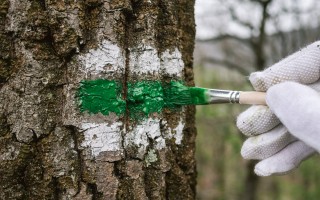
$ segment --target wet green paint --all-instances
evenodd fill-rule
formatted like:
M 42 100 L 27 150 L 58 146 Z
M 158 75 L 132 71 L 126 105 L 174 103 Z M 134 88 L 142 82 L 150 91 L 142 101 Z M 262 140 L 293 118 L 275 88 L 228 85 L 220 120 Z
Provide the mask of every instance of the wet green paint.
M 138 118 L 146 116 L 150 113 L 160 113 L 164 107 L 164 103 L 163 88 L 161 82 L 157 81 L 142 81 L 138 82 L 130 83 L 128 85 L 128 92 L 127 101 L 130 117 L 134 118 Z
M 122 95 L 122 86 L 119 82 L 111 80 L 104 80 L 101 79 L 97 80 L 82 81 L 79 88 L 77 95 L 80 105 L 80 111 L 82 112 L 86 111 L 93 114 L 100 113 L 107 115 L 111 113 L 115 113 L 118 115 L 124 115 L 127 109 L 130 117 L 134 119 L 138 119 L 146 117 L 151 113 L 160 113 L 164 108 L 173 109 L 178 109 L 185 105 L 198 104 L 205 104 L 205 91 L 201 88 L 190 88 L 184 85 L 183 82 L 177 81 L 171 81 L 168 83 L 163 83 L 159 81 L 149 81 L 129 82 L 127 86 L 127 96 L 126 101 Z
M 208 90 L 204 88 L 192 87 L 190 89 L 189 87 L 190 95 L 193 98 L 190 98 L 192 106 L 193 105 L 205 105 L 209 103 L 209 95 L 207 94 Z
M 171 108 L 175 108 L 178 106 L 188 105 L 192 104 L 191 94 L 189 88 L 190 87 L 185 86 L 182 82 L 176 81 L 172 81 L 169 83 L 164 84 L 164 91 L 165 107 Z
M 88 111 L 89 113 L 96 114 L 100 112 L 104 115 L 109 115 L 111 112 L 119 115 L 125 112 L 126 108 L 126 103 L 122 96 L 122 86 L 118 82 L 111 80 L 107 80 L 99 79 L 97 80 L 85 81 L 81 81 L 79 89 L 77 93 L 77 97 L 79 98 L 80 107 L 80 111 L 85 112 L 83 111 Z

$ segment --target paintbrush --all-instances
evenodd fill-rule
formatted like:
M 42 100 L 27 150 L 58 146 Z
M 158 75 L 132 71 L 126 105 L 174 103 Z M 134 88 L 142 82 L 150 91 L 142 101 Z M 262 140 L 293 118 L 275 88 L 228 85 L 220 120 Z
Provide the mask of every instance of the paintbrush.
M 167 90 L 164 90 L 165 94 L 165 100 L 166 104 L 170 106 L 179 105 L 204 105 L 211 104 L 234 103 L 255 105 L 266 105 L 265 97 L 266 93 L 262 92 L 250 91 L 237 91 L 227 90 L 213 89 L 197 87 L 188 87 L 178 82 L 170 82 L 170 87 L 167 87 Z

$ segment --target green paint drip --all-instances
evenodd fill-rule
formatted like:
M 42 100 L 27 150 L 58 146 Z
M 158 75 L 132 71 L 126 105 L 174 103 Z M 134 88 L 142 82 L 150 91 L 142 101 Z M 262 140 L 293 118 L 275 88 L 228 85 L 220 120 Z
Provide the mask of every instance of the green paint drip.
M 185 105 L 196 104 L 206 104 L 205 93 L 205 89 L 199 88 L 189 88 L 179 81 L 171 81 L 168 83 L 162 83 L 159 81 L 149 81 L 129 82 L 127 86 L 127 97 L 126 102 L 122 96 L 122 86 L 119 82 L 99 79 L 99 80 L 82 81 L 77 94 L 80 104 L 80 111 L 82 112 L 87 111 L 92 114 L 101 113 L 108 116 L 111 112 L 120 115 L 125 114 L 127 106 L 130 117 L 134 119 L 140 119 L 146 117 L 151 113 L 160 113 L 164 108 L 173 109 L 178 109 Z
M 80 101 L 80 109 L 82 112 L 87 111 L 93 114 L 101 113 L 104 115 L 108 115 L 112 112 L 118 115 L 123 114 L 126 109 L 126 104 L 122 97 L 121 93 L 122 87 L 118 82 L 114 81 L 98 79 L 99 80 L 83 81 L 81 83 L 77 95 Z

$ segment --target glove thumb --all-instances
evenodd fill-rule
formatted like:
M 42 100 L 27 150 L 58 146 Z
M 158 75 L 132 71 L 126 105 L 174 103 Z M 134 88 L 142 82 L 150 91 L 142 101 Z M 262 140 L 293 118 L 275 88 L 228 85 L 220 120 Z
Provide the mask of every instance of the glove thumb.
M 293 82 L 284 82 L 271 87 L 267 92 L 266 101 L 270 108 L 280 120 L 287 128 L 289 132 L 297 138 L 316 150 L 320 153 L 320 96 L 318 92 L 314 90 L 307 86 Z

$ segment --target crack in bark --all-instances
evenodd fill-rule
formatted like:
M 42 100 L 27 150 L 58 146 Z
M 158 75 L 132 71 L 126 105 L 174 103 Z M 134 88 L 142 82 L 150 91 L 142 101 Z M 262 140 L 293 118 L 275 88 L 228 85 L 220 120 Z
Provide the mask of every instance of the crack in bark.
M 125 17 L 124 22 L 125 26 L 124 29 L 125 33 L 124 31 L 123 47 L 125 55 L 125 64 L 123 86 L 123 97 L 125 102 L 127 102 L 128 90 L 128 86 L 127 88 L 128 83 L 130 66 L 130 52 L 129 48 L 130 36 L 130 22 L 132 21 L 131 16 L 132 13 L 127 9 L 122 9 L 122 12 L 121 12 L 124 16 Z M 121 136 L 121 145 L 123 150 L 124 156 L 125 157 L 127 157 L 127 153 L 125 147 L 125 135 L 126 133 L 129 129 L 129 110 L 128 103 L 126 103 L 126 109 L 124 115 L 124 130 L 120 132 Z
M 125 18 L 125 26 L 124 41 L 125 59 L 125 71 L 123 84 L 124 92 L 124 100 L 127 102 L 128 88 L 127 87 L 129 77 L 130 63 L 130 52 L 129 48 L 130 36 L 130 26 L 132 22 L 132 13 L 129 11 L 125 9 L 122 12 Z M 128 130 L 129 126 L 129 112 L 128 103 L 127 103 L 126 104 L 126 108 L 125 117 L 124 122 L 125 120 L 125 130 Z
M 58 177 L 52 177 L 52 183 L 54 191 L 54 200 L 59 200 L 60 198 L 59 199 L 60 194 L 60 190 L 59 185 Z
M 101 196 L 101 193 L 100 195 L 97 189 L 97 185 L 92 183 L 87 183 L 87 186 L 90 193 L 91 191 L 92 196 L 92 200 L 98 200 L 99 196 Z
M 78 132 L 76 127 L 72 126 L 67 126 L 67 127 L 70 131 L 70 133 L 74 142 L 74 149 L 77 153 L 77 158 L 78 172 L 79 178 L 77 184 L 77 191 L 75 195 L 74 196 L 78 195 L 80 193 L 81 189 L 81 182 L 86 182 L 83 179 L 83 163 L 82 152 L 79 148 L 78 137 L 79 132 Z

